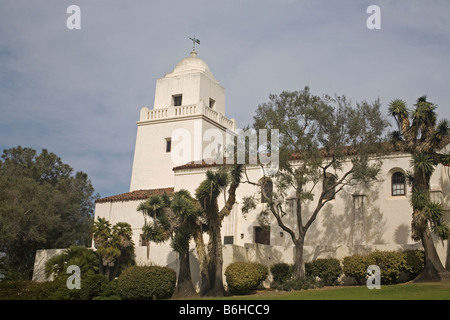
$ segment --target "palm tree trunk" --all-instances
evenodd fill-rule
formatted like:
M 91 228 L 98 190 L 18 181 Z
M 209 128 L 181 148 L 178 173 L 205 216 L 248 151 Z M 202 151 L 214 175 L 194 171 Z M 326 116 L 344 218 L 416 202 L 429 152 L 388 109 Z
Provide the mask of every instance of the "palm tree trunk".
M 438 255 L 432 238 L 430 232 L 428 228 L 424 228 L 421 237 L 422 244 L 424 248 L 425 254 L 425 267 L 421 274 L 419 274 L 414 280 L 414 282 L 441 281 L 443 279 L 450 279 L 450 272 L 446 271 L 442 264 Z
M 190 263 L 189 254 L 189 250 L 185 250 L 183 253 L 179 253 L 179 257 L 180 265 L 177 283 L 174 293 L 172 297 L 175 298 L 184 298 L 193 297 L 197 295 L 197 293 L 193 285 L 191 276 Z
M 201 230 L 201 225 L 199 228 L 195 228 L 193 232 L 193 237 L 196 244 L 196 249 L 199 262 L 200 280 L 200 296 L 204 296 L 210 288 L 210 283 L 208 271 L 208 263 L 205 245 L 203 238 L 203 234 Z
M 450 272 L 450 239 L 447 239 L 447 247 L 446 262 L 445 266 L 446 270 Z
M 223 286 L 223 281 L 222 270 L 223 264 L 222 245 L 220 228 L 221 224 L 217 216 L 216 215 L 216 219 L 210 219 L 209 232 L 210 238 L 208 246 L 209 266 L 208 270 L 209 272 L 210 286 L 209 290 L 204 295 L 218 297 L 225 295 L 225 290 Z
M 109 274 L 109 280 L 112 281 L 116 276 L 118 272 L 121 261 L 121 256 L 119 256 L 116 260 L 114 266 L 111 267 L 111 270 Z

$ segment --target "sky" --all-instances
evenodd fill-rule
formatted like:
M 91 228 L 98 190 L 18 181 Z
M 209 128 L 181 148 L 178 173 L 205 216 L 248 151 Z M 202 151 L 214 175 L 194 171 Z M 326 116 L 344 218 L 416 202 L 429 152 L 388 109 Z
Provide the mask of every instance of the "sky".
M 267 102 L 270 94 L 278 94 L 285 90 L 301 90 L 308 85 L 314 95 L 344 95 L 353 102 L 380 100 L 385 114 L 390 100 L 401 98 L 411 107 L 421 95 L 427 95 L 429 101 L 436 103 L 439 117 L 450 119 L 450 0 L 434 1 L 412 0 L 405 1 L 317 0 L 204 0 L 178 1 L 130 0 L 0 0 L 0 150 L 20 146 L 53 152 L 76 171 L 86 172 L 100 196 L 104 197 L 129 191 L 138 119 L 141 107 L 153 108 L 156 80 L 171 72 L 178 62 L 189 55 L 193 45 L 189 38 L 195 35 L 201 42 L 196 47 L 199 57 L 208 64 L 214 76 L 226 90 L 226 117 L 236 119 L 239 128 L 251 123 L 258 104 Z M 68 29 L 67 22 L 73 13 L 66 10 L 71 4 L 80 7 L 80 29 Z M 369 29 L 366 21 L 372 22 L 374 11 L 366 11 L 371 4 L 380 8 L 380 29 Z

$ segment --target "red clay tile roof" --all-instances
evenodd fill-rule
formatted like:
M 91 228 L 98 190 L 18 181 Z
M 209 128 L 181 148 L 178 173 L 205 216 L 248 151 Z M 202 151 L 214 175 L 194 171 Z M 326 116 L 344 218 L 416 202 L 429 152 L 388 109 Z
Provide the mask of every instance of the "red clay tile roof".
M 115 195 L 95 200 L 96 203 L 115 202 L 129 201 L 136 200 L 144 200 L 148 199 L 152 195 L 161 195 L 165 193 L 170 194 L 174 193 L 174 187 L 169 188 L 149 189 L 141 190 L 137 190 L 117 195 Z
M 191 169 L 198 168 L 213 167 L 223 165 L 225 165 L 226 164 L 225 159 L 222 164 L 217 164 L 214 160 L 213 162 L 209 161 L 202 160 L 202 163 L 199 163 L 196 161 L 189 162 L 183 165 L 177 166 L 172 169 L 173 171 L 185 169 Z

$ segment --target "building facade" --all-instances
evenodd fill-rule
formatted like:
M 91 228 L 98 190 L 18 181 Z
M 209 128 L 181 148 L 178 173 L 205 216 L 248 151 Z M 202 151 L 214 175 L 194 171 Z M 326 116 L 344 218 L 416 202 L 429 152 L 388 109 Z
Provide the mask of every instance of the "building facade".
M 238 130 L 235 119 L 228 119 L 225 114 L 225 90 L 214 77 L 207 64 L 193 51 L 190 56 L 181 60 L 172 71 L 156 81 L 154 108 L 142 107 L 138 124 L 133 166 L 129 192 L 96 200 L 95 218 L 105 218 L 113 225 L 118 222 L 127 222 L 132 226 L 137 264 L 145 265 L 150 264 L 167 265 L 178 271 L 178 258 L 168 244 L 147 244 L 141 235 L 145 216 L 136 208 L 153 194 L 172 193 L 184 188 L 194 194 L 196 188 L 205 178 L 206 170 L 214 170 L 218 167 L 206 159 L 223 159 L 226 142 Z M 412 211 L 409 200 L 410 188 L 403 175 L 410 167 L 410 154 L 397 152 L 384 156 L 378 179 L 368 186 L 359 185 L 345 188 L 334 199 L 327 203 L 307 234 L 305 241 L 305 259 L 310 260 L 322 257 L 343 257 L 354 253 L 375 250 L 401 250 L 422 247 L 411 239 L 411 217 Z M 224 244 L 224 270 L 229 263 L 238 260 L 258 261 L 270 265 L 277 262 L 293 263 L 294 249 L 291 239 L 278 225 L 274 218 L 269 216 L 270 229 L 262 228 L 258 216 L 266 204 L 260 202 L 254 210 L 245 215 L 242 214 L 242 198 L 248 196 L 261 197 L 261 186 L 242 183 L 237 190 L 237 202 L 233 207 L 232 212 L 222 223 L 222 240 Z M 450 213 L 450 167 L 438 166 L 432 178 L 431 186 L 433 199 L 441 201 L 449 217 Z M 246 169 L 249 179 L 256 182 L 264 178 L 258 165 L 247 165 Z M 191 267 L 194 281 L 198 284 L 197 272 L 198 264 L 195 258 L 195 250 L 192 244 Z M 443 263 L 447 254 L 447 242 L 438 241 L 436 245 Z M 293 204 L 284 218 L 286 224 L 294 227 Z M 450 143 L 443 147 L 446 152 L 450 152 Z M 218 205 L 223 205 L 224 201 L 220 196 Z

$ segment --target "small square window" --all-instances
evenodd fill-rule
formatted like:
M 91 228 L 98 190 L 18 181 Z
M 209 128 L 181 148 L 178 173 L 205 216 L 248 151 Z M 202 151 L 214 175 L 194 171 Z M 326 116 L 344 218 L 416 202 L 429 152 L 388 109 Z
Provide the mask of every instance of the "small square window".
M 211 97 L 209 100 L 209 107 L 212 109 L 213 108 L 215 104 L 215 99 L 214 101 Z
M 143 234 L 140 234 L 139 241 L 139 246 L 146 246 L 150 243 L 148 241 Z
M 234 244 L 234 236 L 224 236 L 224 240 L 223 244 Z
M 166 144 L 165 142 L 165 147 L 166 153 L 172 152 L 171 151 L 171 138 L 166 138 L 165 140 Z
M 181 106 L 182 104 L 182 95 L 180 94 L 178 95 L 174 95 L 172 96 L 173 100 L 173 105 L 176 106 Z

